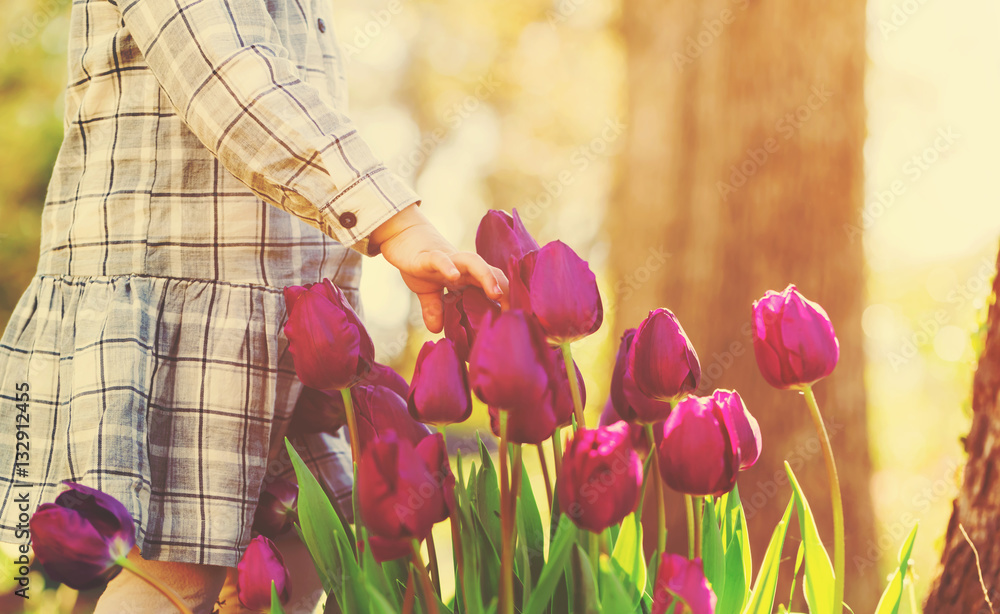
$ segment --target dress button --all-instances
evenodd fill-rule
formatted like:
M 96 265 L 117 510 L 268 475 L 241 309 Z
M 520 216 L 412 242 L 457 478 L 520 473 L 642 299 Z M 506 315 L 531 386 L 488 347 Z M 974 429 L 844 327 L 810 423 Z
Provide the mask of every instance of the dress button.
M 345 228 L 353 228 L 357 223 L 357 218 L 355 214 L 350 212 L 345 212 L 339 215 L 339 220 L 340 224 Z
M 319 17 L 317 24 L 318 29 L 320 33 L 325 33 L 326 29 L 325 23 L 323 19 Z

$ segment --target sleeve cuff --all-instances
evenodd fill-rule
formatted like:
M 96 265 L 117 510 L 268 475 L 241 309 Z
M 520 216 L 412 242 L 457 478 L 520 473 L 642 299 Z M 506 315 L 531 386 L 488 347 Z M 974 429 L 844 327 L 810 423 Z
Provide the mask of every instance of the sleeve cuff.
M 379 255 L 379 249 L 369 250 L 369 236 L 377 227 L 408 206 L 420 202 L 419 195 L 384 166 L 380 166 L 362 176 L 319 207 L 322 229 L 327 235 L 335 237 L 342 244 L 367 256 Z

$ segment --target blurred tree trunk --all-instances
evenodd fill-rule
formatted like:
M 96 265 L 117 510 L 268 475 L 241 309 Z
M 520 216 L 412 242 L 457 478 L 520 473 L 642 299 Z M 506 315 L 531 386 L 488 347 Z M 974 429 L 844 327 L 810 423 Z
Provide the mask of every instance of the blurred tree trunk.
M 665 306 L 675 311 L 698 349 L 704 374 L 703 395 L 715 388 L 737 388 L 760 423 L 764 439 L 761 461 L 740 477 L 740 489 L 749 517 L 756 565 L 791 493 L 781 464 L 788 459 L 804 487 L 832 557 L 832 519 L 824 463 L 804 399 L 797 393 L 770 389 L 758 372 L 753 355 L 750 323 L 751 303 L 769 289 L 782 290 L 789 281 L 826 308 L 838 331 L 842 352 L 838 369 L 815 389 L 835 448 L 846 503 L 847 547 L 847 603 L 857 612 L 873 612 L 879 593 L 878 557 L 896 553 L 879 551 L 869 486 L 871 467 L 867 433 L 861 317 L 865 287 L 863 249 L 859 227 L 863 203 L 864 87 L 866 21 L 864 0 L 785 2 L 770 0 L 630 0 L 623 3 L 623 33 L 627 50 L 629 127 L 615 207 L 607 214 L 613 242 L 612 264 L 616 277 L 615 329 L 635 327 L 652 307 Z M 679 495 L 670 500 L 670 551 L 685 552 L 684 514 Z
M 1000 476 L 997 469 L 1000 464 L 1000 305 L 995 299 L 990 308 L 985 346 L 980 358 L 973 385 L 973 421 L 964 445 L 968 456 L 961 490 L 954 504 L 946 535 L 940 574 L 933 585 L 925 607 L 926 613 L 989 614 L 991 609 L 986 602 L 977 564 L 981 567 L 986 592 L 995 604 L 1000 596 L 1000 548 L 996 541 L 997 528 L 1000 524 Z M 994 280 L 993 297 L 1000 296 L 1000 273 Z M 979 554 L 978 564 L 975 553 L 960 528 L 964 528 Z

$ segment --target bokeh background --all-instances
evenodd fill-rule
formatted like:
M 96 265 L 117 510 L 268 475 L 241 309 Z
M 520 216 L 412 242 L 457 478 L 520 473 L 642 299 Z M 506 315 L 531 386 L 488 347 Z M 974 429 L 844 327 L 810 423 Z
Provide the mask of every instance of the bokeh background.
M 917 599 L 921 603 L 933 579 L 964 458 L 959 439 L 969 430 L 971 385 L 1000 237 L 996 143 L 1000 141 L 1000 8 L 993 0 L 849 0 L 839 3 L 756 0 L 337 0 L 335 28 L 348 57 L 352 116 L 376 152 L 422 194 L 424 210 L 461 249 L 473 249 L 476 225 L 487 208 L 517 209 L 539 241 L 563 240 L 588 259 L 601 284 L 608 318 L 603 330 L 579 344 L 575 352 L 588 383 L 588 412 L 595 422 L 604 402 L 619 334 L 656 306 L 674 309 L 689 330 L 714 388 L 738 386 L 764 427 L 764 464 L 740 479 L 742 493 L 765 493 L 755 531 L 764 540 L 788 496 L 787 484 L 770 495 L 769 476 L 785 457 L 800 455 L 817 467 L 816 484 L 807 489 L 822 524 L 824 508 L 821 458 L 811 450 L 807 431 L 768 425 L 807 419 L 799 399 L 773 396 L 746 383 L 755 368 L 742 329 L 753 298 L 791 282 L 829 308 L 845 349 L 845 365 L 828 383 L 825 400 L 845 427 L 833 435 L 848 482 L 849 531 L 857 536 L 849 551 L 855 612 L 870 611 L 903 537 L 915 521 L 921 524 L 914 555 Z M 39 217 L 50 172 L 61 139 L 68 0 L 0 0 L 0 326 L 4 325 L 37 264 Z M 421 326 L 418 307 L 392 268 L 378 258 L 366 262 L 362 288 L 367 320 L 381 359 L 408 374 L 420 344 L 431 337 Z M 54 611 L 73 595 L 51 593 L 30 603 L 28 611 Z M 468 428 L 482 427 L 484 412 L 478 412 Z

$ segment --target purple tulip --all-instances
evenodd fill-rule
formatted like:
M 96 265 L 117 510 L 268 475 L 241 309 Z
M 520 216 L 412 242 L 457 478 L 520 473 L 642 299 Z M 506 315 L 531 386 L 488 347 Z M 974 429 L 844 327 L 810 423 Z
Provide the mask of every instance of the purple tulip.
M 716 610 L 717 597 L 711 588 L 704 574 L 702 558 L 689 560 L 682 556 L 664 552 L 658 570 L 654 591 L 652 614 L 665 614 L 676 601 L 680 602 L 674 610 L 676 614 L 714 614 Z
M 290 436 L 322 432 L 335 433 L 346 424 L 346 414 L 341 391 L 322 391 L 304 386 L 293 411 L 288 430 Z M 376 363 L 368 374 L 350 390 L 356 408 L 368 398 L 359 390 L 365 387 L 382 386 L 404 399 L 409 393 L 409 384 L 397 373 L 389 367 Z
M 464 422 L 472 413 L 472 402 L 465 362 L 459 358 L 453 342 L 446 338 L 435 341 L 428 341 L 422 347 L 418 355 L 407 401 L 408 410 L 412 418 L 428 424 L 443 425 Z
M 611 400 L 615 410 L 620 418 L 628 422 L 641 425 L 652 424 L 665 420 L 669 414 L 672 406 L 670 402 L 653 399 L 642 393 L 637 386 L 628 363 L 628 359 L 637 329 L 627 329 L 622 336 L 611 381 Z
M 401 539 L 388 539 L 373 534 L 368 536 L 368 542 L 371 548 L 372 555 L 375 560 L 380 563 L 410 556 L 412 552 L 412 539 L 405 538 Z
M 471 286 L 460 290 L 448 292 L 444 298 L 444 331 L 445 337 L 453 341 L 459 356 L 464 361 L 468 360 L 470 350 L 473 345 L 483 317 L 489 312 L 495 317 L 500 315 L 501 309 L 500 304 L 490 299 L 477 287 Z
M 560 241 L 552 241 L 539 250 L 527 253 L 513 265 L 510 280 L 511 302 L 513 307 L 522 308 L 533 313 L 538 319 L 548 337 L 557 344 L 567 343 L 588 336 L 597 330 L 603 322 L 603 307 L 595 276 L 586 261 L 582 259 L 568 246 Z
M 291 529 L 292 525 L 297 519 L 298 485 L 276 476 L 269 481 L 260 495 L 252 526 L 253 530 L 269 538 L 275 538 Z
M 443 435 L 439 433 L 435 433 L 423 439 L 416 447 L 416 449 L 434 476 L 436 483 L 440 485 L 444 498 L 448 515 L 453 514 L 456 508 L 455 489 L 457 481 L 451 469 L 449 456 Z
M 273 581 L 275 590 L 282 604 L 287 604 L 290 598 L 291 582 L 281 554 L 273 543 L 266 536 L 258 535 L 251 540 L 237 568 L 237 589 L 239 602 L 248 609 L 259 612 L 269 612 L 271 607 L 271 585 Z
M 729 419 L 734 428 L 735 439 L 738 443 L 740 458 L 740 470 L 746 470 L 753 466 L 760 456 L 762 441 L 760 429 L 757 421 L 747 409 L 739 394 L 735 391 L 723 390 L 715 390 L 713 397 L 724 412 L 729 413 Z
M 633 448 L 639 455 L 641 460 L 645 460 L 651 449 L 651 444 L 643 426 L 633 422 L 629 422 L 630 440 Z M 608 426 L 622 420 L 614 406 L 611 398 L 609 397 L 599 419 L 599 426 Z
M 284 328 L 299 379 L 307 386 L 321 390 L 338 390 L 350 387 L 367 374 L 374 363 L 374 346 L 358 315 L 353 310 L 340 289 L 326 278 L 322 283 L 301 287 L 293 286 L 285 289 L 286 305 L 289 316 Z
M 392 429 L 371 441 L 363 451 L 358 467 L 357 495 L 361 514 L 367 528 L 375 535 L 388 539 L 422 539 L 428 535 L 434 524 L 448 516 L 447 503 L 441 486 L 440 467 L 428 467 L 421 452 L 405 439 L 398 437 Z
M 491 406 L 488 410 L 490 421 L 491 430 L 495 436 L 500 437 L 500 411 L 507 411 L 507 438 L 510 443 L 538 445 L 553 435 L 558 424 L 558 420 L 554 411 L 550 394 L 548 394 L 536 404 L 517 409 L 502 410 Z
M 820 305 L 806 299 L 792 284 L 782 292 L 769 291 L 753 305 L 753 338 L 756 361 L 765 380 L 774 387 L 784 389 L 793 388 L 811 384 L 830 375 L 836 366 L 840 354 L 839 343 L 828 315 Z
M 632 446 L 629 425 L 622 420 L 612 425 L 591 430 L 582 428 L 577 431 L 568 445 L 562 459 L 562 472 L 557 486 L 560 507 L 579 527 L 598 534 L 612 526 L 618 524 L 637 507 L 642 483 L 642 465 L 639 457 Z
M 735 417 L 739 416 L 748 421 L 752 420 L 736 392 L 718 390 L 710 397 L 688 397 L 680 401 L 663 424 L 657 428 L 657 444 L 661 475 L 665 483 L 673 489 L 686 494 L 702 496 L 710 495 L 719 496 L 733 489 L 740 468 L 754 463 L 760 451 L 759 428 L 758 439 L 742 448 Z M 746 431 L 753 431 L 753 427 L 747 426 Z
M 700 383 L 701 369 L 697 354 L 690 340 L 673 313 L 666 309 L 661 308 L 652 311 L 637 329 L 628 356 L 628 367 L 639 391 L 648 397 L 662 401 L 670 401 L 679 396 L 696 390 Z
M 432 433 L 430 428 L 412 418 L 407 410 L 406 401 L 387 387 L 376 387 L 365 386 L 352 389 L 352 399 L 354 399 L 358 426 L 359 442 L 363 452 L 371 441 L 390 430 L 394 431 L 398 438 L 407 440 L 411 445 L 416 446 Z
M 477 253 L 489 264 L 502 270 L 508 278 L 512 277 L 510 270 L 510 259 L 519 259 L 530 251 L 539 249 L 538 243 L 526 230 L 515 208 L 512 217 L 502 210 L 490 210 L 482 219 L 478 228 L 476 238 L 476 245 Z
M 469 357 L 469 374 L 471 386 L 477 397 L 490 406 L 499 409 L 529 409 L 539 404 L 549 392 L 551 378 L 554 371 L 553 354 L 537 321 L 529 313 L 515 309 L 501 313 L 497 318 L 488 313 L 483 319 L 480 330 Z
M 135 525 L 128 511 L 119 501 L 107 494 L 84 485 L 66 481 L 68 489 L 59 494 L 53 503 L 41 504 L 29 520 L 31 543 L 38 560 L 52 579 L 80 591 L 99 586 L 114 578 L 120 571 L 117 561 L 126 557 L 135 544 Z

